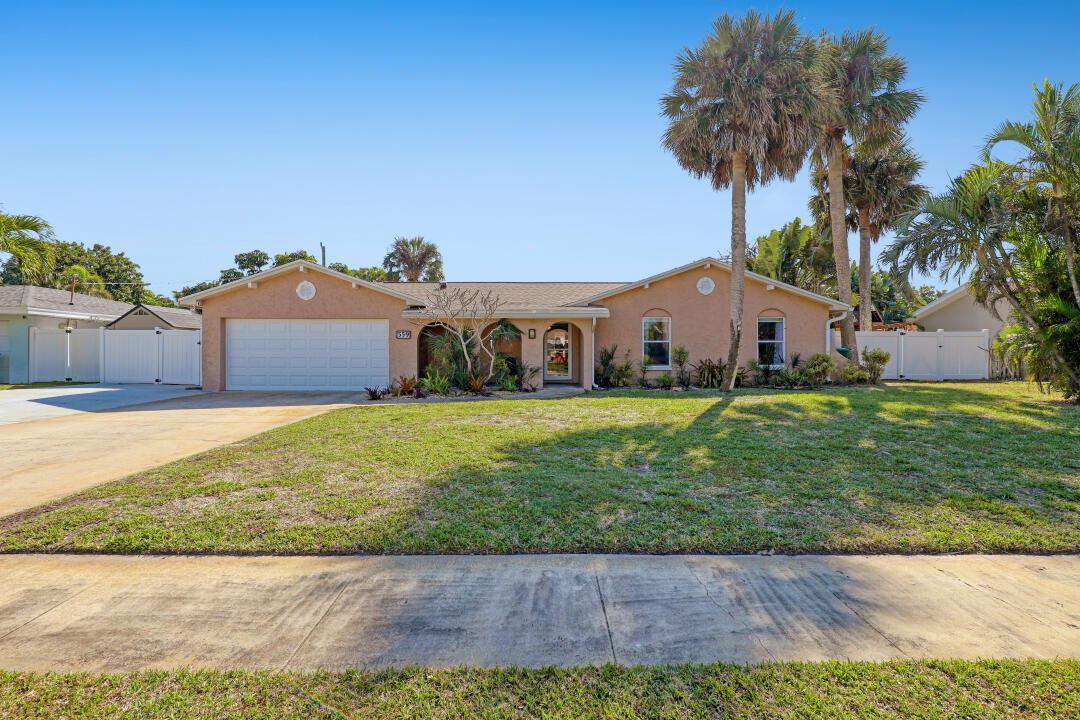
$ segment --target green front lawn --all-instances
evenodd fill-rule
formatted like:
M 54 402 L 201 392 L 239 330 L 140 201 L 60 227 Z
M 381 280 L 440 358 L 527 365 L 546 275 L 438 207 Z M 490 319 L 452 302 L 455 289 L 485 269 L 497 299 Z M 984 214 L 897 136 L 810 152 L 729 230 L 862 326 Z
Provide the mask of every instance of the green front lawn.
M 347 718 L 380 720 L 391 718 L 569 719 L 630 718 L 794 719 L 945 718 L 1075 718 L 1080 704 L 1080 661 L 897 661 L 879 664 L 841 662 L 772 664 L 747 667 L 729 665 L 553 669 L 412 669 L 377 672 L 290 674 L 197 671 L 147 672 L 126 675 L 0 673 L 0 716 L 7 718 L 214 718 Z
M 731 398 L 709 393 L 600 393 L 560 400 L 527 400 L 360 407 L 335 411 L 87 491 L 69 499 L 0 521 L 0 551 L 384 553 L 633 552 L 810 552 L 1077 551 L 1080 547 L 1080 409 L 1041 395 L 1032 386 L 1013 384 L 919 384 L 793 392 L 744 391 Z

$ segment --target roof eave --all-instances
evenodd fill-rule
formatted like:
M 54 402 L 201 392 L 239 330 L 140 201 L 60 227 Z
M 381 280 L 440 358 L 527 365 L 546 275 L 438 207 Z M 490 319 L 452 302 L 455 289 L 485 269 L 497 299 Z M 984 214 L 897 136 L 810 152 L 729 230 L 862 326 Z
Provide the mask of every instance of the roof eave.
M 423 304 L 422 299 L 356 277 L 330 269 L 321 265 L 303 260 L 297 260 L 289 263 L 212 288 L 180 298 L 178 304 L 189 307 L 196 307 L 203 300 L 209 297 L 245 287 L 250 283 L 257 282 L 300 268 L 322 273 L 349 282 L 355 287 L 365 287 L 416 304 Z

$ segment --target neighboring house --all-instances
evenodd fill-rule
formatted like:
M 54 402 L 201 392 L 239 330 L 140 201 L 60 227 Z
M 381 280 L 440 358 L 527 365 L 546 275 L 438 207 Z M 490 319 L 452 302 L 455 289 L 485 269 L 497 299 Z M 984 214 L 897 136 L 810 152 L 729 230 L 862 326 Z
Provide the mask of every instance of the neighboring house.
M 1008 322 L 1010 308 L 1006 300 L 999 300 L 995 307 L 996 311 L 1005 320 L 994 317 L 990 310 L 977 302 L 970 289 L 970 285 L 966 284 L 942 296 L 919 309 L 913 316 L 913 321 L 926 331 L 932 332 L 937 330 L 954 331 L 980 331 L 988 328 L 992 342 Z
M 730 265 L 717 259 L 707 258 L 636 282 L 540 282 L 436 283 L 369 282 L 305 261 L 297 261 L 180 299 L 181 304 L 202 308 L 203 388 L 210 390 L 241 389 L 353 389 L 388 384 L 397 376 L 421 376 L 430 353 L 425 346 L 422 313 L 430 294 L 459 287 L 493 291 L 502 303 L 496 317 L 510 321 L 520 334 L 509 350 L 517 361 L 543 369 L 537 382 L 592 385 L 595 358 L 600 347 L 616 345 L 618 360 L 628 354 L 636 367 L 643 354 L 650 356 L 653 375 L 669 370 L 672 346 L 686 345 L 692 363 L 707 357 L 725 361 L 729 337 Z M 779 365 L 796 352 L 804 358 L 827 349 L 830 313 L 850 309 L 835 300 L 747 272 L 740 364 L 756 358 Z
M 54 329 L 68 327 L 82 329 L 100 327 L 116 319 L 131 309 L 129 304 L 58 289 L 21 285 L 0 285 L 0 383 L 19 384 L 29 382 L 29 336 L 31 327 Z
M 126 313 L 105 326 L 111 330 L 150 330 L 158 328 L 182 330 L 196 330 L 201 329 L 201 314 L 188 309 L 159 306 L 149 306 L 139 303 L 129 309 Z

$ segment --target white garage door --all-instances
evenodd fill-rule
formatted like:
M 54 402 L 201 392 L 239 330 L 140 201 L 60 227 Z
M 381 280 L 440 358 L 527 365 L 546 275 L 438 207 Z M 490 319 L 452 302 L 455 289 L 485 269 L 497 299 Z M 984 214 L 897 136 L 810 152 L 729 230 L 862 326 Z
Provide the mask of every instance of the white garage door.
M 359 390 L 365 387 L 386 386 L 389 381 L 389 329 L 387 320 L 349 320 L 229 319 L 226 324 L 227 390 Z

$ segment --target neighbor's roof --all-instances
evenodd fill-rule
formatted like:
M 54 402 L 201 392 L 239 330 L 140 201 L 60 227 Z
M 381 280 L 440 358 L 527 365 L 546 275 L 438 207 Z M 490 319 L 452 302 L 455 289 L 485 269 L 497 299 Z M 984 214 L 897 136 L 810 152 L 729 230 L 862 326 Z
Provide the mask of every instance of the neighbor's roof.
M 129 311 L 133 306 L 127 303 L 76 293 L 72 304 L 72 294 L 67 290 L 25 285 L 0 285 L 0 308 L 23 308 L 27 314 L 57 315 L 61 317 L 73 315 L 89 315 L 106 318 L 117 317 Z
M 917 310 L 913 315 L 913 319 L 917 320 L 953 302 L 966 296 L 971 296 L 970 286 L 966 283 L 951 291 L 922 307 Z
M 110 326 L 114 325 L 125 317 L 141 308 L 155 316 L 165 324 L 178 329 L 201 329 L 201 314 L 187 309 L 162 306 L 145 305 L 140 303 L 130 308 L 126 313 L 109 324 Z
M 614 282 L 445 282 L 446 290 L 451 291 L 455 289 L 478 290 L 482 293 L 491 292 L 499 298 L 503 310 L 531 310 L 541 308 L 556 308 L 568 306 L 590 296 L 626 284 Z M 396 289 L 423 298 L 440 289 L 441 284 L 437 282 L 381 282 L 377 284 Z

